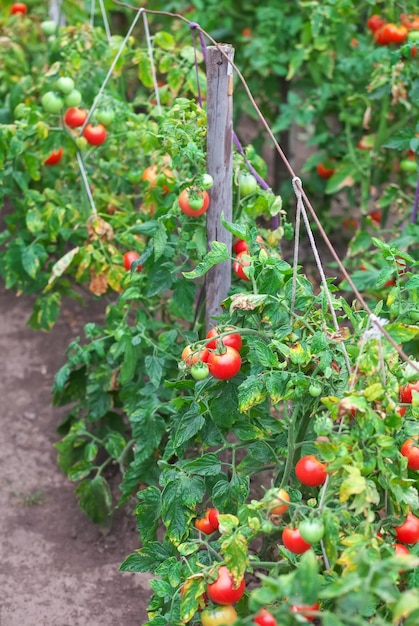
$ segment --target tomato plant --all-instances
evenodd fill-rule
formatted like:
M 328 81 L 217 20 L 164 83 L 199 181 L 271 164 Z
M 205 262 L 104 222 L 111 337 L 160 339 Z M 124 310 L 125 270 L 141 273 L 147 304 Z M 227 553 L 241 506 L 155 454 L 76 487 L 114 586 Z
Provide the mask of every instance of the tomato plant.
M 208 365 L 211 375 L 215 378 L 222 380 L 229 380 L 238 374 L 240 370 L 242 361 L 239 352 L 234 348 L 228 345 L 224 347 L 222 352 L 210 352 L 208 356 Z
M 83 131 L 83 135 L 90 145 L 98 146 L 104 143 L 107 136 L 107 132 L 105 128 L 102 124 L 95 125 L 91 124 L 87 124 Z
M 236 603 L 242 596 L 245 590 L 245 582 L 243 578 L 236 584 L 231 575 L 229 569 L 225 566 L 220 566 L 217 572 L 217 577 L 214 582 L 207 584 L 206 592 L 210 599 L 217 604 L 228 605 Z
M 326 481 L 327 473 L 326 466 L 322 463 L 313 455 L 308 455 L 300 458 L 295 467 L 296 478 L 305 485 L 313 487 L 322 485 Z

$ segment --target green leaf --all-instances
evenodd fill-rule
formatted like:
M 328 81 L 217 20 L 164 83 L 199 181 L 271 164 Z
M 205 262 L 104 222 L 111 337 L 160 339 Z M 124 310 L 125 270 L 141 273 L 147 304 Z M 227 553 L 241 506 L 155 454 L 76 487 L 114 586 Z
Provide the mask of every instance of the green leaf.
M 67 472 L 69 480 L 77 482 L 87 477 L 91 473 L 95 466 L 90 462 L 84 459 L 74 464 Z
M 178 448 L 191 439 L 199 432 L 205 423 L 205 419 L 199 412 L 199 406 L 195 403 L 191 408 L 191 409 L 181 416 L 175 431 L 173 439 L 175 448 Z
M 157 224 L 157 227 L 154 233 L 154 259 L 157 260 L 162 256 L 165 250 L 166 245 L 168 237 L 166 229 L 163 223 L 160 220 Z
M 321 580 L 318 574 L 318 565 L 316 556 L 313 550 L 309 550 L 302 555 L 302 556 L 295 574 L 295 582 L 297 583 L 302 602 L 305 604 L 313 604 L 318 598 L 320 590 L 320 584 Z
M 329 179 L 326 186 L 325 193 L 328 194 L 333 194 L 345 187 L 351 187 L 354 185 L 356 172 L 356 166 L 352 163 L 342 163 L 336 170 L 334 174 Z
M 146 544 L 157 539 L 157 534 L 158 524 L 161 513 L 161 492 L 156 486 L 151 486 L 140 492 L 138 495 L 140 501 L 136 509 L 137 528 L 144 544 Z
M 265 343 L 259 340 L 253 340 L 248 342 L 250 349 L 249 360 L 253 363 L 258 363 L 265 368 L 270 368 L 278 366 L 278 357 L 269 346 Z
M 221 471 L 221 465 L 220 461 L 216 455 L 212 453 L 209 453 L 187 462 L 182 467 L 184 471 L 204 476 L 218 475 Z
M 56 262 L 53 266 L 51 271 L 51 275 L 48 281 L 48 285 L 51 285 L 53 281 L 60 276 L 68 269 L 79 250 L 78 246 L 68 252 Z
M 396 343 L 405 343 L 412 340 L 414 338 L 419 334 L 419 326 L 408 325 L 397 323 L 385 325 L 385 329 Z
M 225 513 L 235 513 L 239 505 L 245 501 L 249 492 L 249 481 L 247 477 L 242 477 L 235 474 L 229 483 L 227 477 L 223 477 L 213 486 L 212 495 L 214 506 Z
M 106 450 L 113 459 L 119 459 L 121 455 L 124 450 L 127 443 L 124 437 L 119 432 L 115 431 L 107 432 L 106 438 L 104 441 L 104 446 Z
M 153 386 L 157 388 L 160 384 L 162 378 L 163 372 L 163 367 L 165 362 L 164 358 L 151 355 L 147 355 L 145 358 L 145 368 L 151 382 Z
M 230 257 L 227 246 L 223 243 L 215 241 L 211 243 L 212 248 L 194 270 L 189 272 L 183 272 L 183 276 L 189 279 L 194 279 L 202 276 L 207 273 L 208 270 L 215 265 L 224 261 L 227 261 Z
M 156 45 L 164 50 L 172 50 L 175 46 L 175 40 L 172 34 L 164 31 L 158 31 L 154 37 L 154 41 Z
M 22 254 L 22 264 L 25 270 L 32 278 L 36 277 L 43 263 L 48 256 L 46 250 L 40 243 L 34 243 L 29 246 L 23 249 Z
M 175 547 L 168 543 L 164 543 L 157 541 L 151 543 L 132 554 L 120 565 L 120 571 L 139 572 L 149 572 L 154 573 L 161 563 L 165 562 L 167 560 L 172 556 L 176 555 L 176 551 Z
M 232 574 L 233 580 L 238 581 L 243 578 L 246 568 L 249 562 L 248 543 L 244 534 L 239 529 L 230 536 L 228 536 L 222 541 L 220 549 L 225 558 L 227 566 Z
M 124 347 L 124 355 L 122 365 L 120 371 L 119 377 L 122 385 L 124 385 L 131 380 L 134 374 L 135 373 L 138 355 L 138 351 L 133 345 L 130 337 L 126 336 L 123 343 Z
M 239 387 L 239 393 L 238 397 L 239 403 L 239 410 L 242 414 L 254 406 L 261 403 L 266 397 L 266 390 L 262 380 L 256 376 L 249 376 Z
M 108 482 L 100 475 L 97 476 L 91 480 L 86 479 L 77 486 L 76 493 L 81 509 L 86 513 L 91 520 L 101 528 L 106 531 L 110 530 L 112 507 L 112 499 L 111 492 Z

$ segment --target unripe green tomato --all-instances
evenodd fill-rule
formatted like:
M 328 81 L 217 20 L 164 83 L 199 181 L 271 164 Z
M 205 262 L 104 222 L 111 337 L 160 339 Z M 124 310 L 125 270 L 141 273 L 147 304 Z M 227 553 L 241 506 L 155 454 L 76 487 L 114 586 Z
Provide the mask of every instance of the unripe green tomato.
M 42 106 L 45 111 L 49 113 L 54 114 L 60 112 L 64 105 L 63 100 L 52 91 L 49 91 L 42 96 L 41 101 Z
M 407 37 L 408 39 L 408 41 L 415 42 L 419 42 L 419 30 L 413 30 L 409 32 Z
M 57 89 L 66 95 L 70 94 L 74 89 L 75 85 L 74 80 L 69 77 L 61 77 L 57 80 L 56 85 Z
M 115 117 L 115 113 L 116 112 L 111 109 L 98 109 L 96 112 L 95 116 L 98 122 L 106 126 L 112 123 Z
M 40 25 L 41 29 L 43 33 L 49 36 L 55 34 L 57 29 L 57 24 L 52 20 L 44 20 Z
M 204 174 L 202 177 L 201 186 L 202 184 L 203 189 L 209 189 L 213 187 L 214 181 L 212 176 L 208 174 Z
M 88 143 L 85 137 L 81 136 L 77 137 L 76 136 L 75 142 L 79 150 L 85 150 L 88 145 Z
M 322 386 L 318 384 L 312 383 L 309 387 L 309 394 L 313 397 L 319 397 L 322 391 Z
M 191 374 L 194 379 L 198 381 L 203 380 L 207 378 L 209 374 L 209 369 L 207 364 L 202 362 L 203 363 L 197 362 L 191 368 Z
M 416 173 L 418 169 L 417 163 L 416 163 L 415 159 L 404 159 L 400 161 L 400 169 L 405 172 L 410 173 Z
M 319 542 L 323 538 L 324 532 L 324 525 L 322 519 L 305 519 L 299 524 L 299 529 L 301 537 L 308 543 L 313 544 Z
M 276 529 L 275 525 L 271 522 L 267 520 L 266 520 L 262 522 L 261 527 L 261 532 L 265 534 L 270 534 L 272 531 Z
M 82 96 L 79 90 L 75 89 L 74 88 L 71 92 L 64 97 L 64 101 L 67 107 L 76 107 L 80 105 L 82 101 Z
M 255 192 L 257 188 L 258 184 L 255 177 L 250 173 L 240 172 L 238 179 L 240 195 L 241 197 L 245 197 Z

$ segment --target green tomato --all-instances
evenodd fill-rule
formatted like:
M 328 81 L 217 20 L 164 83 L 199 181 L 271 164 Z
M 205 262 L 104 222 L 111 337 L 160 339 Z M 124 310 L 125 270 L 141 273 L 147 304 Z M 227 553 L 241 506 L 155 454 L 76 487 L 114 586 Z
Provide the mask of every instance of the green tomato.
M 40 26 L 43 33 L 49 36 L 55 34 L 57 30 L 57 24 L 52 20 L 46 20 L 41 23 Z
M 318 519 L 304 519 L 299 526 L 299 531 L 302 538 L 308 543 L 313 544 L 319 542 L 323 538 L 324 532 L 324 525 L 322 520 Z
M 309 387 L 309 394 L 313 397 L 319 397 L 322 391 L 322 386 L 318 384 L 312 383 Z
M 209 189 L 213 187 L 214 181 L 212 176 L 208 174 L 204 174 L 203 176 L 202 174 L 201 185 L 203 189 Z
M 202 362 L 196 362 L 191 368 L 191 374 L 194 379 L 198 381 L 203 380 L 207 378 L 209 374 L 209 369 L 207 364 Z
M 67 107 L 76 107 L 80 105 L 82 101 L 82 96 L 79 90 L 73 89 L 71 92 L 64 97 L 64 101 Z
M 61 77 L 57 80 L 56 85 L 57 89 L 66 95 L 70 94 L 74 89 L 75 85 L 74 80 L 69 77 Z
M 418 167 L 415 159 L 404 159 L 400 161 L 400 169 L 405 172 L 410 173 L 416 173 L 418 169 Z
M 52 114 L 60 112 L 64 105 L 63 100 L 52 91 L 49 91 L 42 96 L 41 101 L 42 106 L 45 111 Z
M 258 184 L 255 177 L 251 173 L 247 173 L 241 172 L 238 179 L 239 185 L 240 196 L 245 197 L 255 192 L 257 188 Z
M 413 30 L 409 32 L 407 37 L 408 39 L 408 41 L 415 42 L 419 42 L 419 30 Z
M 98 122 L 106 126 L 112 123 L 115 117 L 115 112 L 111 109 L 98 109 L 96 112 L 95 116 Z

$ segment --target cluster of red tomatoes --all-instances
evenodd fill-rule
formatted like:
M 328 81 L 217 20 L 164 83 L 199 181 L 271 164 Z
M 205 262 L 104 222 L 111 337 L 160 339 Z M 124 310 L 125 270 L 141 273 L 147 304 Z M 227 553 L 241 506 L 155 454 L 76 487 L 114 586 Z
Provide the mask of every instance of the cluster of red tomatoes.
M 407 467 L 412 470 L 419 470 L 419 435 L 415 435 L 415 436 L 407 438 L 402 445 L 400 451 L 403 456 L 407 458 Z M 400 402 L 404 404 L 412 404 L 413 392 L 419 393 L 419 379 L 418 381 L 410 383 L 401 387 L 399 393 Z M 405 415 L 406 407 L 402 406 L 399 410 L 400 415 Z
M 182 352 L 181 358 L 183 362 L 190 370 L 192 377 L 196 380 L 204 380 L 210 374 L 215 378 L 222 380 L 229 380 L 238 374 L 240 370 L 242 362 L 240 352 L 242 345 L 242 339 L 240 334 L 236 332 L 229 332 L 232 328 L 215 327 L 209 330 L 206 336 L 206 341 L 204 346 L 186 345 Z
M 249 254 L 249 247 L 246 241 L 238 238 L 233 245 L 233 251 L 236 255 L 233 263 L 233 271 L 236 276 L 242 280 L 248 281 L 249 279 L 248 275 L 245 272 L 244 268 L 251 266 L 251 258 Z M 262 245 L 264 242 L 263 238 L 259 234 L 256 239 L 257 242 Z
M 387 46 L 394 44 L 399 45 L 407 40 L 414 42 L 419 40 L 419 15 L 411 15 L 407 16 L 403 14 L 401 16 L 401 23 L 397 24 L 387 21 L 377 14 L 373 14 L 367 21 L 367 26 L 372 33 L 377 44 Z M 411 56 L 414 57 L 417 53 L 417 48 L 415 44 L 411 49 Z
M 104 108 L 96 110 L 94 114 L 97 124 L 86 123 L 88 116 L 88 111 L 79 107 L 82 101 L 82 95 L 79 90 L 75 88 L 75 84 L 72 78 L 65 76 L 60 76 L 55 84 L 56 90 L 47 92 L 42 96 L 41 101 L 42 107 L 47 113 L 55 115 L 61 114 L 62 110 L 67 107 L 62 118 L 66 127 L 73 129 L 83 127 L 82 135 L 87 143 L 93 146 L 98 146 L 104 143 L 107 136 L 107 132 L 105 126 L 112 123 L 115 113 L 113 110 Z M 43 164 L 50 166 L 59 163 L 63 155 L 63 149 L 61 147 L 51 152 Z

